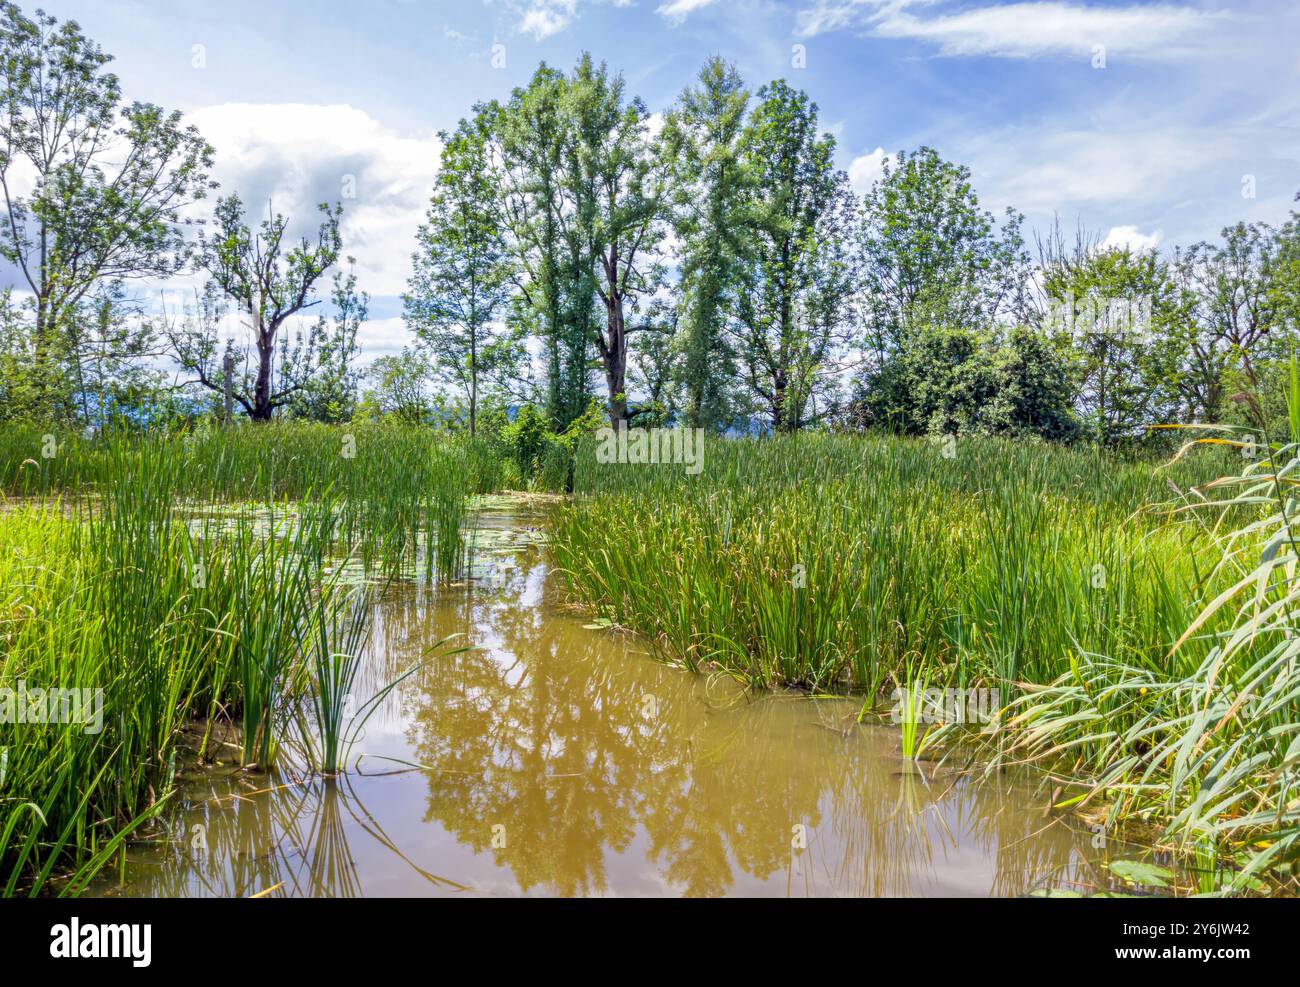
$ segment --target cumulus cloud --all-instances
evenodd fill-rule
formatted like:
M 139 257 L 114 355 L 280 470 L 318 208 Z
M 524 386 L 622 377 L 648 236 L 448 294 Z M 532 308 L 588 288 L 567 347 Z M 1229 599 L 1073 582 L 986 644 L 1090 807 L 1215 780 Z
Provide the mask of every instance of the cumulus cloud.
M 415 231 L 422 218 L 437 169 L 441 145 L 436 135 L 403 135 L 389 129 L 360 109 L 346 105 L 274 104 L 231 104 L 201 108 L 189 117 L 217 150 L 215 174 L 223 195 L 238 191 L 253 221 L 266 214 L 268 204 L 290 218 L 294 235 L 311 235 L 318 222 L 318 204 L 341 202 L 343 209 L 342 233 L 345 254 L 356 257 L 359 286 L 375 296 L 396 296 L 404 290 Z
M 1108 232 L 1101 245 L 1103 249 L 1127 249 L 1133 252 L 1142 252 L 1156 249 L 1162 238 L 1162 231 L 1157 230 L 1149 234 L 1141 233 L 1135 225 L 1113 226 Z
M 576 14 L 576 0 L 534 0 L 520 9 L 516 28 L 519 32 L 532 35 L 533 39 L 539 41 L 558 33 L 568 27 Z
M 874 150 L 860 155 L 854 158 L 848 167 L 847 174 L 852 187 L 860 196 L 865 195 L 876 181 L 883 177 L 884 166 L 887 156 L 882 147 L 878 147 Z

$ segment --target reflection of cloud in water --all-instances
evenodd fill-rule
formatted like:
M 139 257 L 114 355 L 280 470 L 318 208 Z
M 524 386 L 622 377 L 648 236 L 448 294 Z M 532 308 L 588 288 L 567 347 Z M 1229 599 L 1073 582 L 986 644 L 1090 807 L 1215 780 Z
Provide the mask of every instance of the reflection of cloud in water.
M 688 674 L 638 654 L 647 644 L 615 633 L 583 629 L 583 619 L 564 610 L 541 549 L 523 547 L 487 578 L 446 590 L 417 583 L 395 585 L 377 610 L 368 659 L 357 690 L 361 701 L 420 658 L 432 642 L 456 633 L 467 650 L 433 657 L 380 706 L 353 752 L 361 765 L 334 786 L 315 779 L 239 800 L 232 792 L 271 784 L 262 778 L 209 779 L 191 791 L 183 824 L 207 826 L 208 853 L 195 855 L 185 844 L 131 854 L 127 880 L 130 893 L 244 895 L 280 885 L 277 893 L 348 895 L 466 894 L 785 895 L 1021 894 L 1046 885 L 1096 882 L 1086 837 L 1043 815 L 1024 793 L 998 778 L 977 781 L 954 770 L 904 771 L 895 730 L 856 724 L 854 702 L 789 696 L 749 697 L 732 682 Z M 807 846 L 793 848 L 800 826 Z

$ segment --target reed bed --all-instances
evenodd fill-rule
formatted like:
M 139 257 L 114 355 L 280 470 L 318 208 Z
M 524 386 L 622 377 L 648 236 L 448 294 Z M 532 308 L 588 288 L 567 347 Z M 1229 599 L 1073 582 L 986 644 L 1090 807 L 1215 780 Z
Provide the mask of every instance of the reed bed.
M 102 498 L 128 477 L 138 477 L 138 464 L 167 461 L 171 496 L 189 511 L 226 513 L 232 505 L 257 505 L 272 510 L 289 503 L 330 501 L 335 507 L 333 540 L 369 569 L 379 567 L 390 577 L 415 565 L 449 579 L 461 573 L 464 545 L 459 533 L 467 521 L 466 496 L 494 490 L 500 466 L 496 451 L 486 442 L 413 427 L 371 424 L 341 426 L 286 424 L 269 427 L 202 428 L 174 433 L 140 433 L 124 429 L 95 436 L 17 426 L 0 429 L 0 491 L 19 499 Z
M 991 769 L 1023 761 L 1040 764 L 1057 806 L 1099 809 L 1113 827 L 1139 817 L 1162 822 L 1167 843 L 1211 870 L 1197 881 L 1206 894 L 1295 890 L 1300 844 L 1300 634 L 1296 622 L 1295 484 L 1300 473 L 1300 384 L 1293 441 L 1262 463 L 1246 465 L 1230 438 L 1203 439 L 1168 464 L 1126 461 L 1089 450 L 970 438 L 953 446 L 885 437 L 802 436 L 788 439 L 709 442 L 701 475 L 689 477 L 681 467 L 599 463 L 590 448 L 577 456 L 575 498 L 555 526 L 553 548 L 577 598 L 605 620 L 647 634 L 665 657 L 693 668 L 720 667 L 758 688 L 781 684 L 864 692 L 864 709 L 882 708 L 888 688 L 996 686 L 1004 709 L 981 730 L 950 723 L 921 740 L 914 715 L 903 720 L 905 754 L 924 746 L 953 751 L 981 743 Z
M 1193 528 L 1173 526 L 1148 505 L 1211 475 L 1193 462 L 1169 470 L 1104 458 L 1096 452 L 994 440 L 964 440 L 954 446 L 885 437 L 806 436 L 768 440 L 717 440 L 707 443 L 702 474 L 692 478 L 679 467 L 598 463 L 590 447 L 578 454 L 575 500 L 556 525 L 555 549 L 577 595 L 606 618 L 658 640 L 667 656 L 693 667 L 712 662 L 758 686 L 848 687 L 874 694 L 900 674 L 913 655 L 944 668 L 953 684 L 1047 682 L 1082 648 L 1168 671 L 1194 668 L 1191 656 L 1168 657 L 1170 648 L 1206 597 L 1200 574 L 1212 564 L 1213 546 Z
M 165 806 L 173 787 L 183 728 L 193 721 L 226 718 L 241 726 L 243 764 L 251 770 L 271 770 L 291 731 L 299 727 L 308 766 L 331 776 L 341 770 L 357 711 L 347 709 L 368 627 L 367 583 L 400 575 L 455 579 L 464 568 L 466 500 L 478 481 L 475 449 L 407 429 L 361 430 L 287 427 L 169 436 L 70 437 L 48 457 L 28 455 L 34 432 L 0 431 L 0 451 L 12 497 L 0 510 L 0 687 L 11 700 L 0 727 L 0 894 L 75 893 Z M 20 687 L 26 690 L 85 690 L 100 702 L 100 717 L 17 717 L 12 703 Z M 355 696 L 362 717 L 371 707 Z
M 1149 668 L 1101 654 L 1080 653 L 1057 678 L 1014 699 L 994 736 L 992 767 L 1025 759 L 1052 764 L 1062 805 L 1101 805 L 1111 825 L 1134 815 L 1162 819 L 1165 839 L 1194 861 L 1200 893 L 1300 893 L 1300 589 L 1296 491 L 1300 481 L 1300 374 L 1293 363 L 1289 397 L 1289 437 L 1265 445 L 1265 459 L 1236 464 L 1180 509 L 1180 517 L 1210 533 L 1218 557 L 1207 579 L 1217 590 L 1181 632 L 1170 652 L 1192 658 L 1171 668 Z M 1256 438 L 1224 426 L 1188 444 L 1229 444 L 1254 453 Z

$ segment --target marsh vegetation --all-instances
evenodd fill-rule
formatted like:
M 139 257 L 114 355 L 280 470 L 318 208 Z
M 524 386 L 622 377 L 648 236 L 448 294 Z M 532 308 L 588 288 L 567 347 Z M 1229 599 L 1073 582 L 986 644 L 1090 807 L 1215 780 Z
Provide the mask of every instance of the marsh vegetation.
M 177 111 L 126 97 L 105 53 L 72 22 L 0 1 L 0 260 L 10 279 L 0 287 L 0 893 L 38 895 L 159 887 L 180 893 L 359 893 L 376 886 L 349 862 L 357 826 L 419 878 L 419 890 L 471 887 L 404 851 L 417 817 L 441 826 L 439 848 L 486 891 L 645 892 L 639 870 L 606 877 L 633 846 L 657 864 L 657 893 L 795 888 L 875 894 L 975 888 L 932 862 L 949 850 L 980 872 L 979 892 L 1294 894 L 1300 857 L 1300 672 L 1295 485 L 1300 468 L 1300 213 L 1237 198 L 1214 239 L 1169 249 L 1131 228 L 1027 231 L 1021 212 L 982 204 L 971 169 L 929 145 L 847 160 L 812 95 L 782 77 L 754 81 L 716 53 L 653 111 L 618 70 L 583 51 L 464 101 L 428 149 L 428 194 L 407 217 L 414 239 L 375 305 L 406 332 L 374 353 L 369 278 L 376 205 L 410 187 L 413 169 L 354 205 L 355 173 L 301 182 L 340 201 L 262 205 L 264 188 L 217 187 L 217 149 Z M 378 827 L 362 808 L 376 793 L 357 765 L 385 757 L 402 812 Z M 180 860 L 169 836 L 180 823 L 212 827 L 218 859 Z M 424 595 L 402 646 L 379 631 L 414 593 Z M 1094 853 L 1097 840 L 1141 843 L 1140 861 Z M 829 885 L 811 881 L 813 850 L 835 864 Z M 493 517 L 504 496 L 523 517 Z

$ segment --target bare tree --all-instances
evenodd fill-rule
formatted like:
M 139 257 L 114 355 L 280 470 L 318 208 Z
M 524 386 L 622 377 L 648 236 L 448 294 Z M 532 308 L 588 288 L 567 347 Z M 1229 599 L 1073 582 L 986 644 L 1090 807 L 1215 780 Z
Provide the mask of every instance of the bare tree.
M 314 297 L 316 283 L 337 260 L 342 246 L 339 231 L 341 207 L 319 206 L 324 216 L 314 245 L 305 237 L 295 244 L 286 243 L 287 218 L 271 211 L 255 233 L 245 224 L 243 204 L 236 194 L 217 201 L 213 236 L 200 235 L 201 263 L 210 275 L 208 288 L 192 316 L 170 324 L 166 330 L 181 367 L 196 375 L 198 384 L 218 392 L 226 388 L 226 374 L 217 368 L 217 333 L 223 299 L 232 301 L 246 319 L 253 340 L 239 357 L 238 383 L 231 381 L 233 395 L 253 421 L 265 421 L 308 383 L 319 354 L 316 335 L 299 333 L 292 344 L 281 339 L 278 381 L 274 372 L 277 342 L 286 320 L 320 302 Z

